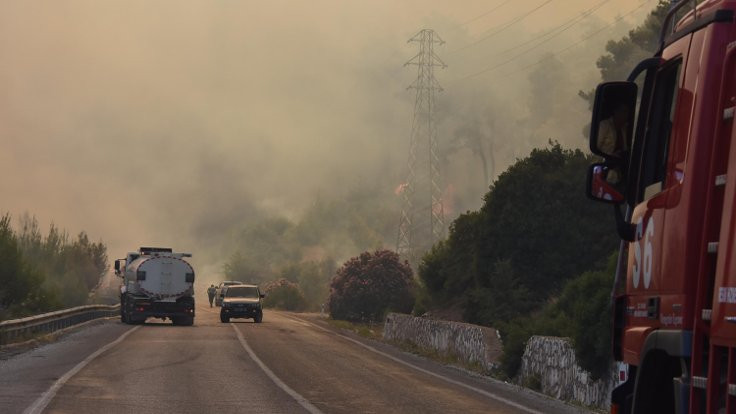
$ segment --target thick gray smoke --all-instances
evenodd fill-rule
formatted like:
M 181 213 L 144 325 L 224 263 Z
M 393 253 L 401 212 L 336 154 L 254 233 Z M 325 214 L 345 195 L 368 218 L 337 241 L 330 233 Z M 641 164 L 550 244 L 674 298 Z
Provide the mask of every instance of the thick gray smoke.
M 462 79 L 520 53 L 519 42 L 542 34 L 592 6 L 585 0 L 576 0 L 550 6 L 474 46 L 461 50 L 540 2 L 522 1 L 462 25 L 495 5 L 482 0 L 465 2 L 387 1 L 346 2 L 333 0 L 303 2 L 81 1 L 41 3 L 11 0 L 0 4 L 0 212 L 36 214 L 43 226 L 52 221 L 74 233 L 85 229 L 92 239 L 106 240 L 112 259 L 140 245 L 165 245 L 199 254 L 198 262 L 214 272 L 232 252 L 228 245 L 243 224 L 276 215 L 297 219 L 318 193 L 325 200 L 362 187 L 393 189 L 404 180 L 413 97 L 406 89 L 415 73 L 401 65 L 417 52 L 406 40 L 423 27 L 432 27 L 448 42 L 436 51 L 450 66 L 436 74 L 445 88 L 439 99 L 440 134 L 444 153 L 450 219 L 465 210 L 477 208 L 490 182 L 516 158 L 553 138 L 568 146 L 583 147 L 581 129 L 588 117 L 586 104 L 577 97 L 578 89 L 590 89 L 598 79 L 594 63 L 607 39 L 619 37 L 641 20 L 648 6 L 573 49 L 528 70 L 520 69 L 597 31 L 642 2 L 629 0 L 606 6 L 533 52 L 486 74 Z M 399 203 L 389 195 L 384 203 Z

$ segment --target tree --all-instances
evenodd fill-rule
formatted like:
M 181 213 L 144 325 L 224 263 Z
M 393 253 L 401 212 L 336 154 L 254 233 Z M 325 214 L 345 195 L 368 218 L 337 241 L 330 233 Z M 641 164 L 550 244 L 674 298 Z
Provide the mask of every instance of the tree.
M 0 218 L 0 319 L 2 319 L 3 314 L 12 306 L 25 300 L 29 295 L 30 291 L 29 281 L 26 272 L 27 268 L 23 260 L 21 252 L 16 238 L 10 226 L 10 216 L 6 214 Z
M 671 2 L 667 0 L 659 0 L 658 4 L 649 14 L 643 23 L 630 31 L 628 35 L 618 40 L 609 40 L 605 47 L 606 53 L 598 58 L 596 65 L 601 71 L 601 80 L 605 82 L 609 81 L 624 80 L 628 77 L 629 73 L 640 61 L 653 55 L 659 48 L 659 39 L 662 25 L 665 17 L 671 6 Z M 592 105 L 594 96 L 594 91 L 582 92 L 578 94 Z
M 611 220 L 609 208 L 586 199 L 583 189 L 585 184 L 585 170 L 594 158 L 577 150 L 565 150 L 552 142 L 549 148 L 533 150 L 528 157 L 521 159 L 500 175 L 484 198 L 484 204 L 479 211 L 463 214 L 451 224 L 449 238 L 437 245 L 425 256 L 419 267 L 419 275 L 433 303 L 430 307 L 445 306 L 451 298 L 462 298 L 466 320 L 485 325 L 491 325 L 540 309 L 549 298 L 559 294 L 566 281 L 588 270 L 599 268 L 609 253 L 617 244 L 617 236 L 606 224 Z
M 24 256 L 21 242 L 10 226 L 11 217 L 7 214 L 0 218 L 0 320 L 12 316 L 21 316 L 30 313 L 44 312 L 60 306 L 54 291 L 44 285 L 44 273 L 29 265 L 28 259 Z
M 330 285 L 330 296 L 328 302 L 329 311 L 332 318 L 353 321 L 381 321 L 388 311 L 394 311 L 408 313 L 414 305 L 414 298 L 413 293 L 415 284 L 410 266 L 407 262 L 402 263 L 397 253 L 387 250 L 378 250 L 373 253 L 365 252 L 359 256 L 350 259 L 339 268 Z

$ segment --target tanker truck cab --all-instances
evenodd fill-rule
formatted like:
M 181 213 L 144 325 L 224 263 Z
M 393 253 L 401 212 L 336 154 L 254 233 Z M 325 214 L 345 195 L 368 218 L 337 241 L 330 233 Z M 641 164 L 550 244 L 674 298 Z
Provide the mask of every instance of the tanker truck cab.
M 115 264 L 116 274 L 123 278 L 123 284 L 121 288 L 121 321 L 125 323 L 140 324 L 150 317 L 169 319 L 176 325 L 192 325 L 194 318 L 194 299 L 193 295 L 194 271 L 191 265 L 183 258 L 192 257 L 187 253 L 175 253 L 169 248 L 148 248 L 144 247 L 137 252 L 128 253 L 125 259 L 116 260 Z
M 717 269 L 730 255 L 718 253 L 723 246 L 730 245 L 734 230 L 719 231 L 731 217 L 730 205 L 723 202 L 736 194 L 736 159 L 732 122 L 736 100 L 736 31 L 734 21 L 735 1 L 711 0 L 702 2 L 684 1 L 673 6 L 666 18 L 657 55 L 638 64 L 626 81 L 602 83 L 596 90 L 590 137 L 590 150 L 604 160 L 589 167 L 586 191 L 591 199 L 612 204 L 618 233 L 622 240 L 613 293 L 613 357 L 630 365 L 628 380 L 614 390 L 611 397 L 612 412 L 625 413 L 677 412 L 682 413 L 716 412 L 721 409 L 736 413 L 736 325 L 728 332 L 718 329 L 727 314 L 718 312 L 720 295 L 728 299 L 728 291 Z M 622 114 L 612 129 L 617 111 Z M 729 315 L 736 316 L 736 306 Z

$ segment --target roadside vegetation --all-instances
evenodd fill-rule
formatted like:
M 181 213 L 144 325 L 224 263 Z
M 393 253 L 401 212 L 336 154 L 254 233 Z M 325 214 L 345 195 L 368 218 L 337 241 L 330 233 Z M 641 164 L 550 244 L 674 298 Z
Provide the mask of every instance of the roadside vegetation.
M 266 295 L 263 301 L 263 306 L 267 308 L 272 308 L 289 311 L 304 311 L 306 307 L 306 301 L 303 292 L 298 284 L 285 279 L 278 279 L 278 280 L 266 282 L 261 285 L 261 289 Z
M 411 311 L 414 305 L 414 296 L 415 284 L 412 271 L 407 262 L 401 262 L 397 253 L 387 250 L 380 250 L 373 253 L 365 252 L 347 261 L 337 272 L 330 285 L 330 294 L 328 304 L 330 316 L 334 319 L 358 322 L 381 322 L 389 311 L 407 313 Z
M 21 217 L 19 230 L 14 230 L 11 225 L 11 216 L 6 214 L 0 218 L 0 320 L 25 316 L 65 308 L 87 304 L 91 293 L 98 284 L 108 268 L 107 247 L 101 242 L 91 242 L 85 232 L 81 232 L 75 237 L 71 237 L 64 231 L 52 224 L 47 234 L 43 235 L 35 218 L 26 215 Z

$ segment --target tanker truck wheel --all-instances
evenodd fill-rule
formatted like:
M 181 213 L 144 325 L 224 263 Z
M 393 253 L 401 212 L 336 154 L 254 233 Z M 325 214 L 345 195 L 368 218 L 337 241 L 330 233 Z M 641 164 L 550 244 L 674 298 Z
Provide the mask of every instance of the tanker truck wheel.
M 120 316 L 121 322 L 127 324 L 129 323 L 127 315 L 126 308 L 125 298 L 122 294 L 121 296 L 120 309 Z
M 229 323 L 230 318 L 227 316 L 225 316 L 221 314 L 220 319 L 222 323 Z
M 258 313 L 257 316 L 254 317 L 254 322 L 257 323 L 262 323 L 263 317 L 262 311 L 261 313 Z

